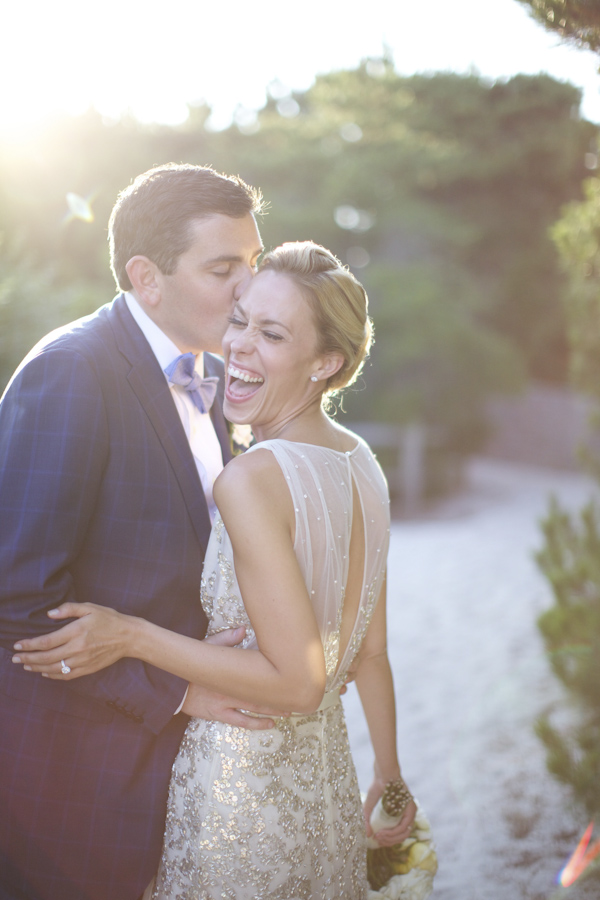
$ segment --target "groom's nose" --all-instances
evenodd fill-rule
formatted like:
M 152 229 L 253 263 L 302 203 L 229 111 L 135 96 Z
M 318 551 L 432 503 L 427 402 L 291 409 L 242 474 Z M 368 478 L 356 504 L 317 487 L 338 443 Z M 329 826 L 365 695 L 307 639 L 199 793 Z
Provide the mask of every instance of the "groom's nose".
M 243 268 L 239 279 L 234 289 L 234 300 L 239 300 L 242 294 L 256 273 L 255 267 L 249 265 Z

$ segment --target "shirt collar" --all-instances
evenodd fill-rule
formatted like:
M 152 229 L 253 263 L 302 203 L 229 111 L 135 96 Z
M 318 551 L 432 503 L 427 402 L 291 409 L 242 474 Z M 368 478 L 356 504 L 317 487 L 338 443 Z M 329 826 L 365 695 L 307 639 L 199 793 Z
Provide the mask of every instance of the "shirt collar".
M 125 292 L 124 295 L 129 311 L 144 335 L 163 371 L 182 353 L 174 343 L 145 312 L 135 297 L 132 292 Z M 195 370 L 200 376 L 204 377 L 203 353 L 199 353 L 196 358 Z

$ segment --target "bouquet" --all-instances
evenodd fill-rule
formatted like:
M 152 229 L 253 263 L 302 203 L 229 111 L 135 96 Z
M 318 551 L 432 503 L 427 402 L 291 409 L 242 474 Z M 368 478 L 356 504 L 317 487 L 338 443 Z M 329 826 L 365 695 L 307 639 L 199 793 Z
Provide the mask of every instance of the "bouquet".
M 367 851 L 367 871 L 370 887 L 369 900 L 426 900 L 433 890 L 433 879 L 437 869 L 437 857 L 433 841 L 430 823 L 416 799 L 417 812 L 409 838 L 400 844 L 389 847 L 370 847 Z

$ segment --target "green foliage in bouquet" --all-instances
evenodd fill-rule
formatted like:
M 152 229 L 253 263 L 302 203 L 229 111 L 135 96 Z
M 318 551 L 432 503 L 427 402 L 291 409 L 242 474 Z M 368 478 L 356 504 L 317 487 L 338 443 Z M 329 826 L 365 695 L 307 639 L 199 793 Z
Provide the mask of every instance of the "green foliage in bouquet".
M 548 769 L 558 779 L 572 788 L 576 800 L 584 806 L 591 817 L 600 814 L 600 503 L 594 499 L 575 517 L 570 516 L 553 500 L 547 517 L 542 524 L 545 542 L 537 557 L 538 564 L 550 582 L 556 604 L 541 615 L 539 624 L 554 672 L 568 690 L 574 704 L 572 721 L 560 728 L 552 724 L 546 715 L 536 722 L 536 731 L 546 748 Z
M 367 872 L 370 888 L 384 899 L 399 900 L 404 897 L 410 897 L 416 900 L 427 900 L 433 889 L 433 880 L 438 868 L 437 855 L 430 823 L 426 814 L 417 799 L 417 813 L 408 838 L 400 844 L 389 847 L 380 847 L 369 838 L 367 854 Z
M 369 883 L 372 890 L 379 891 L 396 875 L 405 875 L 415 868 L 428 872 L 433 876 L 437 871 L 437 857 L 430 845 L 409 839 L 403 843 L 388 848 L 384 847 L 367 850 L 367 871 Z

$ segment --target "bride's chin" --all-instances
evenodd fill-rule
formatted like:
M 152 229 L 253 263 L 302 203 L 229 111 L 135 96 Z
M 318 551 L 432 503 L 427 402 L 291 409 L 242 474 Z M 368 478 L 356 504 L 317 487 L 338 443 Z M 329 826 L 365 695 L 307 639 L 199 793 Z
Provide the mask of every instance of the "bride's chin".
M 248 415 L 244 415 L 235 405 L 228 404 L 226 400 L 223 404 L 223 413 L 228 422 L 234 425 L 251 425 L 251 423 L 248 419 Z

